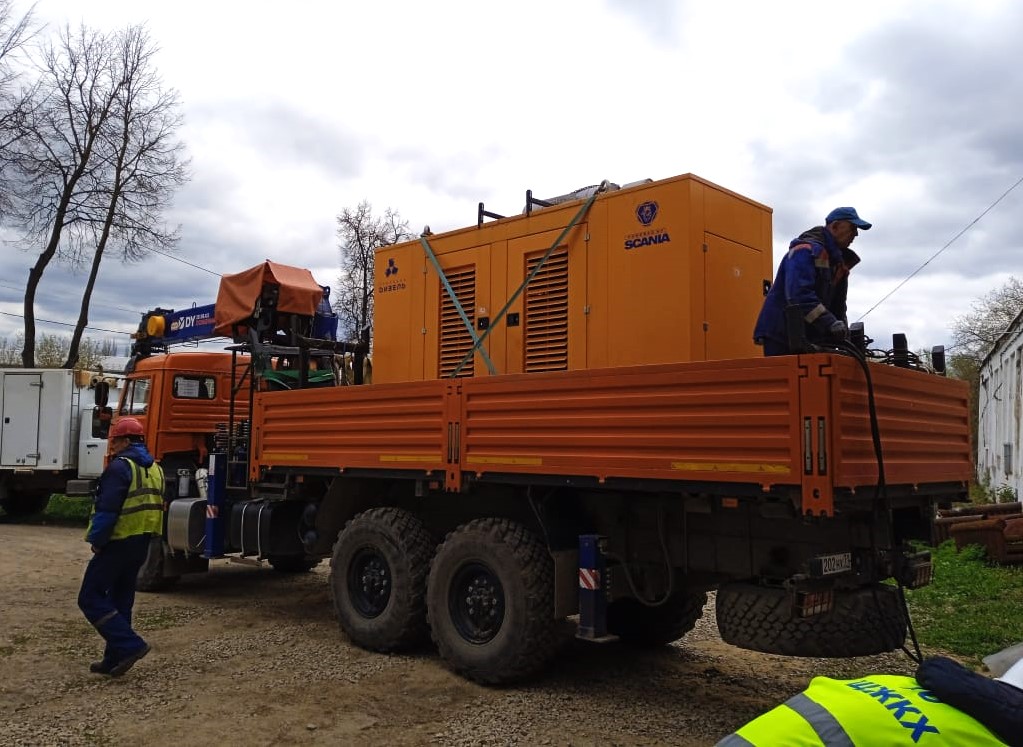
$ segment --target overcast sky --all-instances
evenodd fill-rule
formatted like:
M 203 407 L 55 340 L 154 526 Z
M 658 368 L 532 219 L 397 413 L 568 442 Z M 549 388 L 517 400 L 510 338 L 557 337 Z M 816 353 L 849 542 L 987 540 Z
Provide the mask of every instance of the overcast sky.
M 107 30 L 144 22 L 161 50 L 156 61 L 165 83 L 179 91 L 186 115 L 181 135 L 191 159 L 192 181 L 180 191 L 168 219 L 182 228 L 178 257 L 218 273 L 238 272 L 266 258 L 311 268 L 319 283 L 333 285 L 338 274 L 334 216 L 365 199 L 379 212 L 394 207 L 417 233 L 426 223 L 436 232 L 475 224 L 477 202 L 506 215 L 521 209 L 527 187 L 539 195 L 561 194 L 606 178 L 620 183 L 692 172 L 773 207 L 775 261 L 793 236 L 820 222 L 833 206 L 852 205 L 875 226 L 854 244 L 863 259 L 851 280 L 850 320 L 867 312 L 1023 177 L 1023 2 L 990 0 L 840 3 L 748 0 L 518 0 L 514 2 L 375 2 L 180 0 L 37 0 L 36 17 L 55 29 L 68 22 Z M 1014 228 L 1023 207 L 1022 185 L 862 321 L 881 347 L 889 347 L 892 332 L 906 332 L 914 349 L 950 342 L 952 320 L 1021 269 L 1023 238 Z M 218 287 L 216 275 L 154 255 L 133 267 L 104 263 L 89 318 L 92 328 L 131 331 L 145 308 L 211 303 Z M 36 314 L 45 319 L 73 322 L 84 277 L 54 266 L 40 284 Z M 26 273 L 38 254 L 1 248 L 0 310 L 21 314 Z M 22 320 L 0 314 L 0 336 L 14 337 Z M 40 331 L 66 333 L 68 328 L 40 324 Z

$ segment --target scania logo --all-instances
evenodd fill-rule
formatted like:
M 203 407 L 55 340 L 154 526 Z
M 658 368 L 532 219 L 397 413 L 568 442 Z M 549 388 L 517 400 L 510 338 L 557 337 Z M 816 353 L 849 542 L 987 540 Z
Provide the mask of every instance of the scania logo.
M 636 209 L 636 216 L 639 222 L 644 226 L 648 226 L 656 219 L 658 211 L 658 204 L 653 201 L 647 201 L 640 204 Z

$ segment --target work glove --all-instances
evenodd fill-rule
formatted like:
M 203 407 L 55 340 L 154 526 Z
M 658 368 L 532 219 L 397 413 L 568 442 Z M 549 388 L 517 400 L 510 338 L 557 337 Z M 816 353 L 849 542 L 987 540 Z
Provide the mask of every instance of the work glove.
M 843 341 L 849 339 L 849 331 L 847 325 L 842 320 L 837 320 L 831 324 L 828 331 L 831 338 L 836 341 Z

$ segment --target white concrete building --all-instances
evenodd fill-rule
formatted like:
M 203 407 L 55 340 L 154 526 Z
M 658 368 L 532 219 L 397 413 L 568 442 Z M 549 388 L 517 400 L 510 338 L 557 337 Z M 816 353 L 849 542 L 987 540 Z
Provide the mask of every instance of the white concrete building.
M 981 364 L 978 403 L 977 479 L 985 482 L 997 493 L 1001 491 L 1000 500 L 1018 500 L 1023 490 L 1023 461 L 1020 453 L 1023 442 L 1023 340 L 1023 312 L 1020 312 L 1002 335 Z M 1009 499 L 1009 488 L 1016 494 Z

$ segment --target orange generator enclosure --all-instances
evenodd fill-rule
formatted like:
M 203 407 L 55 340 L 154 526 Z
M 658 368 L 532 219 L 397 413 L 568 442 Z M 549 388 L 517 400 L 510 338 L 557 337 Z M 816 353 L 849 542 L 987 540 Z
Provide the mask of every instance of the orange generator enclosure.
M 458 372 L 457 376 L 579 370 L 633 365 L 744 358 L 758 355 L 751 332 L 773 269 L 771 208 L 691 174 L 600 193 L 501 317 L 496 317 L 587 201 L 579 199 L 377 250 L 375 264 L 374 381 L 378 383 L 427 380 L 452 376 L 475 342 L 422 243 L 426 241 L 478 337 L 487 336 L 482 345 L 491 366 L 478 351 Z

